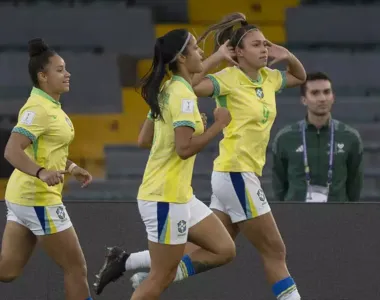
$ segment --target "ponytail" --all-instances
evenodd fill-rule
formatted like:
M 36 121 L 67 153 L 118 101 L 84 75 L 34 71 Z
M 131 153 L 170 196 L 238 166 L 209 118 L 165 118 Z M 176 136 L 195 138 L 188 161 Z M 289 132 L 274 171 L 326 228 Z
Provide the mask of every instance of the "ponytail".
M 159 38 L 156 42 L 154 50 L 154 55 L 152 64 L 148 72 L 142 79 L 142 83 L 141 94 L 144 99 L 149 106 L 151 111 L 151 117 L 154 119 L 163 119 L 162 112 L 159 102 L 158 98 L 160 90 L 161 85 L 166 75 L 166 68 L 163 57 L 161 49 L 161 39 Z
M 240 45 L 241 38 L 247 30 L 255 29 L 256 27 L 248 24 L 245 16 L 241 13 L 236 12 L 228 15 L 223 18 L 219 23 L 212 25 L 198 38 L 197 43 L 201 43 L 201 42 L 206 40 L 210 34 L 214 33 L 214 52 L 216 52 L 220 46 L 224 44 L 228 40 L 230 40 L 230 45 L 235 48 L 236 46 Z M 234 26 L 240 25 L 240 28 L 234 31 Z
M 141 94 L 146 103 L 149 105 L 152 119 L 158 119 L 163 120 L 162 107 L 159 100 L 159 96 L 161 85 L 167 73 L 167 66 L 170 71 L 177 71 L 177 56 L 180 54 L 187 55 L 187 48 L 191 35 L 186 29 L 177 29 L 169 32 L 156 40 L 152 65 L 146 75 L 141 79 Z

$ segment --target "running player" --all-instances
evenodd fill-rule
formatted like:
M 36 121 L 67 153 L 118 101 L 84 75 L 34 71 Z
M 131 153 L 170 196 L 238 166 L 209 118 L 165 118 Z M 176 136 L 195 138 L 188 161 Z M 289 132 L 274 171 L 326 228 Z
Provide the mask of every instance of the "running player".
M 69 91 L 70 74 L 66 69 L 64 60 L 52 50 L 40 39 L 34 39 L 29 42 L 29 73 L 34 86 L 26 103 L 21 109 L 19 114 L 18 123 L 13 129 L 5 150 L 5 157 L 15 168 L 8 182 L 5 198 L 8 211 L 7 216 L 7 221 L 3 236 L 0 260 L 0 282 L 11 282 L 19 276 L 30 257 L 38 241 L 49 256 L 64 270 L 65 294 L 67 300 L 91 300 L 87 279 L 87 272 L 85 259 L 76 234 L 62 200 L 62 193 L 64 174 L 71 173 L 85 187 L 93 180 L 89 173 L 72 162 L 68 160 L 68 147 L 74 137 L 74 128 L 69 118 L 61 108 L 60 95 Z
M 267 41 L 261 31 L 257 27 L 248 24 L 243 14 L 237 13 L 225 17 L 223 21 L 214 25 L 200 37 L 199 43 L 211 33 L 215 33 L 216 48 L 223 44 L 226 40 L 230 39 L 229 45 L 233 47 L 239 67 L 228 67 L 217 73 L 206 77 L 198 83 L 193 81 L 195 93 L 201 97 L 212 96 L 216 98 L 218 107 L 226 107 L 231 111 L 232 121 L 224 131 L 224 137 L 220 144 L 220 154 L 214 162 L 214 170 L 212 176 L 212 187 L 213 193 L 210 207 L 225 225 L 234 240 L 240 231 L 244 234 L 258 250 L 261 255 L 268 280 L 277 299 L 298 300 L 300 296 L 296 286 L 287 269 L 285 248 L 284 244 L 257 176 L 261 176 L 263 167 L 265 163 L 266 148 L 270 137 L 270 131 L 276 115 L 275 93 L 286 87 L 292 87 L 302 84 L 306 78 L 305 70 L 297 58 L 286 49 Z M 282 61 L 288 61 L 288 70 L 284 72 L 266 67 L 268 63 L 268 58 L 273 58 L 269 65 Z M 142 273 L 136 273 L 131 279 L 134 287 L 138 286 L 146 275 Z M 175 280 L 181 280 L 189 276 L 179 269 Z M 134 265 L 142 268 L 149 261 L 145 258 Z M 241 27 L 236 30 L 232 27 L 240 23 Z M 189 245 L 187 252 L 191 252 L 193 248 Z M 221 61 L 214 61 L 215 66 Z M 207 265 L 212 269 L 212 264 Z
M 204 256 L 208 256 L 213 267 L 224 265 L 235 257 L 235 246 L 225 227 L 206 205 L 194 196 L 191 184 L 195 156 L 228 125 L 231 119 L 228 110 L 224 108 L 216 108 L 214 124 L 205 130 L 198 108 L 196 96 L 191 85 L 193 74 L 202 71 L 202 51 L 198 48 L 195 37 L 183 28 L 172 31 L 156 40 L 152 68 L 143 81 L 142 96 L 150 107 L 151 111 L 149 118 L 142 130 L 142 137 L 146 134 L 151 142 L 154 127 L 153 145 L 137 197 L 139 210 L 147 232 L 151 264 L 151 270 L 146 280 L 136 289 L 131 299 L 157 299 L 174 279 L 179 265 L 190 274 L 198 273 L 208 268 L 204 263 Z M 129 255 L 117 246 L 109 249 L 105 263 L 99 273 L 95 288 L 97 294 L 101 293 L 106 284 L 120 277 L 125 270 L 125 266 L 131 263 Z M 185 247 L 188 239 L 202 248 L 183 258 Z M 167 68 L 174 74 L 160 89 Z

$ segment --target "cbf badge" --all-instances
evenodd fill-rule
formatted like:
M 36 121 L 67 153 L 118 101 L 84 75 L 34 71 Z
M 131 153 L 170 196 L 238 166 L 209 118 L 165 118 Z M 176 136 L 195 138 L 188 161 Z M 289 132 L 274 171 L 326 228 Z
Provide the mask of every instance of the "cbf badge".
M 64 211 L 63 207 L 59 207 L 56 209 L 56 213 L 60 220 L 64 220 L 66 218 L 65 209 Z
M 257 97 L 261 99 L 264 98 L 264 93 L 262 89 L 263 88 L 255 88 L 256 93 Z
M 70 127 L 73 131 L 73 125 L 70 119 L 66 116 L 65 119 L 67 123 Z

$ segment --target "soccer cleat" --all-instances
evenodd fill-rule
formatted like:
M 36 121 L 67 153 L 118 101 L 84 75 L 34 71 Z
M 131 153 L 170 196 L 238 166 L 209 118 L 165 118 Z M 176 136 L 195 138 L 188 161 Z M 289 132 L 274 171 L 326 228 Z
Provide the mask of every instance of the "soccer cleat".
M 106 258 L 104 263 L 98 274 L 96 276 L 96 280 L 94 284 L 94 290 L 97 295 L 100 295 L 105 287 L 111 282 L 115 281 L 122 277 L 125 271 L 125 263 L 128 258 L 131 255 L 127 253 L 119 247 L 108 247 L 106 251 Z
M 141 272 L 134 274 L 130 279 L 131 284 L 134 289 L 138 289 L 136 288 L 148 277 L 148 273 L 144 272 Z

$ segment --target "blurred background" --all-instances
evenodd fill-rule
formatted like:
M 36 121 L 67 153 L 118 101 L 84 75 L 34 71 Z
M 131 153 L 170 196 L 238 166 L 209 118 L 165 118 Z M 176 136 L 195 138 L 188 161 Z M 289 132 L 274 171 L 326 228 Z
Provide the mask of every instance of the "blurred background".
M 63 57 L 71 74 L 71 92 L 62 97 L 62 105 L 74 123 L 76 136 L 70 150 L 70 159 L 90 171 L 95 178 L 94 182 L 87 190 L 82 190 L 77 182 L 67 181 L 63 198 L 73 200 L 135 200 L 149 152 L 137 148 L 136 143 L 139 130 L 146 116 L 148 109 L 135 87 L 139 79 L 149 70 L 155 38 L 175 28 L 188 28 L 195 36 L 199 35 L 210 25 L 220 20 L 224 15 L 237 11 L 244 13 L 250 23 L 258 25 L 269 40 L 285 46 L 299 58 L 308 72 L 323 71 L 331 77 L 336 98 L 332 113 L 334 118 L 351 125 L 361 133 L 365 148 L 365 177 L 361 201 L 377 201 L 380 190 L 380 96 L 379 66 L 380 36 L 377 31 L 380 26 L 380 1 L 350 0 L 232 0 L 129 0 L 0 0 L 0 148 L 2 152 L 17 118 L 18 112 L 30 93 L 31 85 L 27 70 L 27 41 L 35 37 L 41 37 Z M 198 155 L 194 172 L 193 187 L 197 198 L 208 201 L 211 193 L 210 178 L 213 161 L 218 151 L 218 140 L 216 140 Z M 271 143 L 279 128 L 302 119 L 306 111 L 300 103 L 299 89 L 288 89 L 277 97 L 278 116 L 273 128 Z M 0 199 L 3 199 L 7 179 L 13 168 L 0 156 Z M 270 176 L 271 168 L 270 144 L 262 184 L 268 199 L 272 199 Z M 206 112 L 211 123 L 214 104 L 212 99 L 201 99 L 199 103 L 201 111 Z M 204 45 L 206 55 L 210 55 L 213 45 L 211 39 Z

